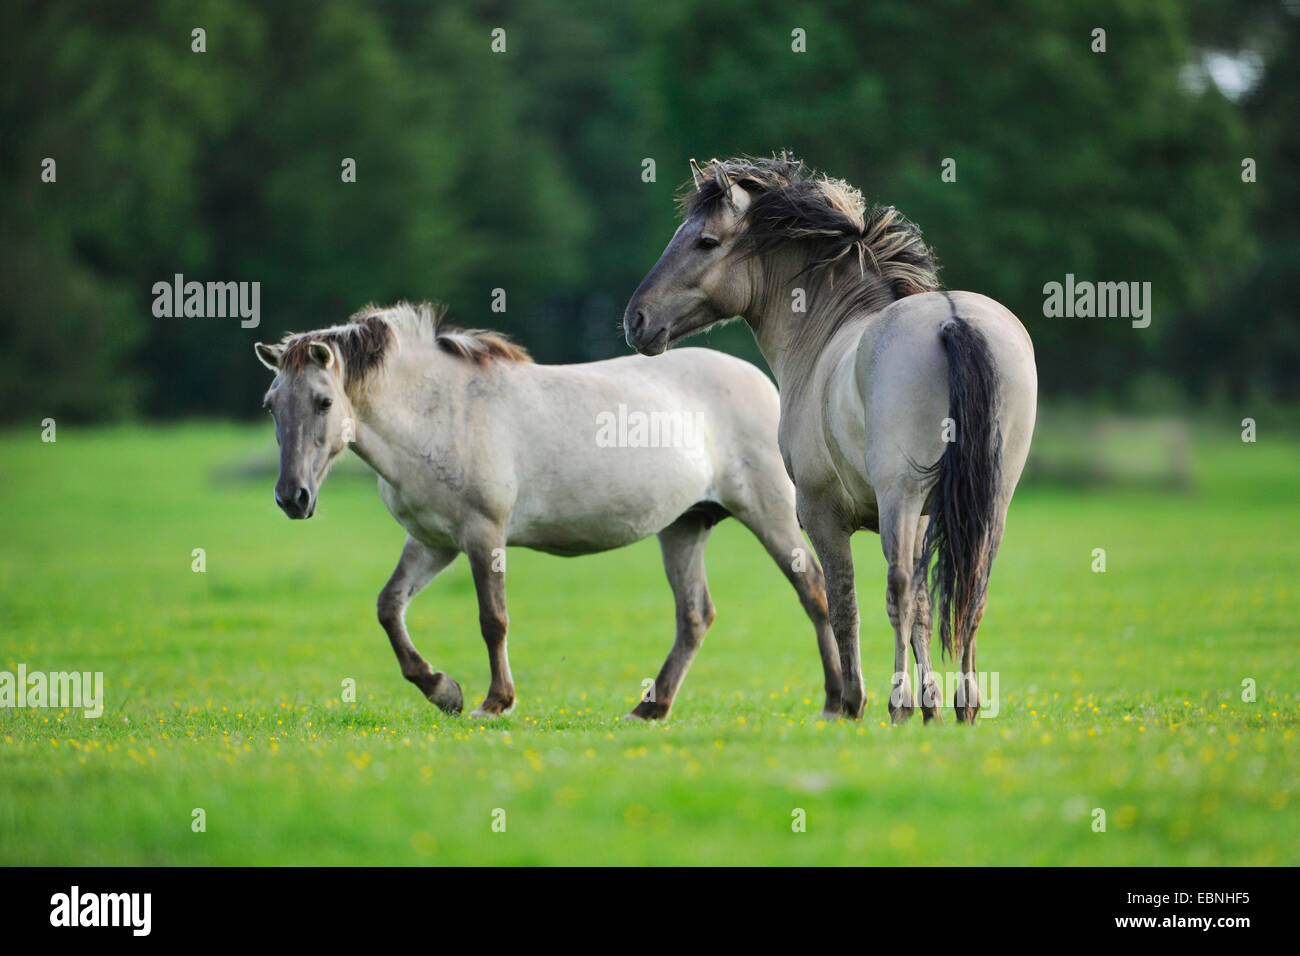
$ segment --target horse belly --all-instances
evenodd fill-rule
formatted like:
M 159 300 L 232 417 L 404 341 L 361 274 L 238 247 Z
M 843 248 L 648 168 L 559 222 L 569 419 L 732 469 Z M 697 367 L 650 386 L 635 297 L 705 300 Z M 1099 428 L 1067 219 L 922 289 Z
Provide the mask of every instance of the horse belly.
M 557 554 L 586 554 L 622 547 L 657 533 L 699 502 L 713 499 L 712 472 L 706 456 L 683 449 L 647 448 L 604 448 L 599 455 L 587 458 L 583 469 L 564 468 L 536 478 L 522 489 L 510 519 L 509 543 Z

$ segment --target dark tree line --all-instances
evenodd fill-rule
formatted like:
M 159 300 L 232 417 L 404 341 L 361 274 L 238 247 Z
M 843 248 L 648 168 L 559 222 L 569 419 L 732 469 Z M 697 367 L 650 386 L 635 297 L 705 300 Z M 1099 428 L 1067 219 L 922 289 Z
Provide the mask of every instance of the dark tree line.
M 789 149 L 917 220 L 943 260 L 945 284 L 995 296 L 1023 317 L 1036 339 L 1044 393 L 1125 399 L 1152 376 L 1190 399 L 1252 393 L 1293 400 L 1300 391 L 1300 338 L 1292 292 L 1297 271 L 1297 23 L 1282 2 L 1107 2 L 1078 9 L 1046 0 L 997 4 L 746 0 L 529 3 L 407 0 L 86 4 L 19 0 L 0 11 L 6 78 L 0 106 L 0 394 L 3 419 L 255 414 L 264 378 L 250 343 L 340 321 L 367 301 L 443 298 L 461 324 L 504 328 L 546 361 L 585 360 L 624 352 L 617 324 L 626 299 L 669 238 L 687 158 Z M 1137 331 L 1124 321 L 1044 318 L 1043 285 L 1065 277 L 1153 283 L 1153 324 Z M 178 273 L 194 280 L 261 282 L 261 327 L 248 330 L 232 319 L 154 317 L 152 285 Z M 756 356 L 741 328 L 714 333 L 712 343 Z M 1214 52 L 1229 64 L 1227 84 L 1204 66 Z M 1245 157 L 1256 161 L 1257 183 L 1242 182 Z M 45 158 L 56 160 L 55 182 L 41 181 Z M 356 182 L 343 182 L 343 159 L 355 160 Z M 491 310 L 495 289 L 505 289 L 506 312 Z M 504 52 L 491 49 L 496 28 L 504 30 Z

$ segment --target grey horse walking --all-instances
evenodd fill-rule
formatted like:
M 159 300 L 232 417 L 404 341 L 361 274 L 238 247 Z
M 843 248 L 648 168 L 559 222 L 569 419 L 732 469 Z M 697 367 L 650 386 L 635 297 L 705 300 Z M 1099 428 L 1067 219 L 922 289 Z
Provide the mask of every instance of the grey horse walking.
M 681 338 L 734 316 L 744 317 L 776 376 L 781 393 L 780 449 L 797 491 L 797 514 L 824 565 L 833 627 L 842 665 L 845 714 L 860 717 L 864 704 L 850 535 L 863 528 L 879 532 L 888 566 L 886 605 L 896 640 L 889 709 L 895 723 L 913 715 L 915 696 L 908 670 L 909 643 L 919 671 L 921 707 L 927 721 L 938 718 L 943 694 L 929 657 L 933 610 L 937 610 L 944 649 L 961 659 L 953 706 L 959 721 L 975 722 L 980 704 L 976 665 L 976 633 L 984 613 L 990 568 L 1001 541 L 1010 502 L 1025 463 L 1035 422 L 1037 379 L 1031 340 L 1018 319 L 998 302 L 971 292 L 940 292 L 934 258 L 917 227 L 891 207 L 867 208 L 859 192 L 842 181 L 815 174 L 784 154 L 771 160 L 736 159 L 692 166 L 693 186 L 684 197 L 682 224 L 625 309 L 626 341 L 643 354 L 656 355 Z
M 398 565 L 378 598 L 378 614 L 406 678 L 445 712 L 459 713 L 463 704 L 461 685 L 423 659 L 406 630 L 405 612 L 410 600 L 463 551 L 469 559 L 491 671 L 490 689 L 474 714 L 494 717 L 514 707 L 515 690 L 507 655 L 506 546 L 517 545 L 560 555 L 587 554 L 620 547 L 657 533 L 676 606 L 676 640 L 653 686 L 628 717 L 665 718 L 715 613 L 705 577 L 704 548 L 714 524 L 731 514 L 752 530 L 795 588 L 814 626 L 824 669 L 825 711 L 837 715 L 841 699 L 839 660 L 830 626 L 821 569 L 806 551 L 794 511 L 794 491 L 776 449 L 779 396 L 765 376 L 749 364 L 707 349 L 683 349 L 667 361 L 634 356 L 569 366 L 535 366 L 523 350 L 495 333 L 447 328 L 440 306 L 402 304 L 386 309 L 368 307 L 342 326 L 290 336 L 279 345 L 256 344 L 258 358 L 277 374 L 264 400 L 275 421 L 281 457 L 275 500 L 290 518 L 310 518 L 329 466 L 349 446 L 378 473 L 381 497 L 408 535 Z

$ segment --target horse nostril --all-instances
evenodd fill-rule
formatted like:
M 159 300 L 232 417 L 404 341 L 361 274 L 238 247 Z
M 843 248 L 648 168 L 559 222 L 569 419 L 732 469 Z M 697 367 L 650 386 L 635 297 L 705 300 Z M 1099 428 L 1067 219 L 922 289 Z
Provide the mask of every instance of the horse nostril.
M 305 512 L 309 504 L 310 496 L 308 490 L 304 487 L 300 487 L 295 496 L 295 502 L 301 511 Z
M 646 316 L 644 310 L 637 310 L 633 325 L 633 333 L 639 336 L 644 330 L 646 323 Z

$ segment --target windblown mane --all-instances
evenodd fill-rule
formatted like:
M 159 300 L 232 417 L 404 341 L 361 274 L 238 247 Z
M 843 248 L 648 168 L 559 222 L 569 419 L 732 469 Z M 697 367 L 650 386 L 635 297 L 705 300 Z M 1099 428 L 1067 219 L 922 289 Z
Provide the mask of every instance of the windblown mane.
M 809 257 L 805 272 L 825 272 L 834 282 L 834 267 L 849 255 L 856 257 L 858 280 L 867 280 L 870 268 L 872 286 L 882 281 L 895 298 L 940 288 L 937 257 L 924 240 L 919 228 L 891 206 L 866 206 L 860 191 L 846 182 L 816 173 L 784 152 L 770 159 L 740 158 L 710 161 L 703 170 L 704 183 L 697 189 L 692 181 L 679 202 L 684 220 L 701 210 L 710 215 L 729 195 L 734 184 L 753 196 L 743 219 L 742 243 L 748 255 L 761 255 L 789 242 L 805 243 Z
M 303 368 L 310 360 L 310 343 L 322 341 L 335 347 L 341 357 L 349 389 L 358 385 L 382 365 L 395 345 L 399 349 L 402 341 L 416 341 L 437 346 L 448 353 L 480 367 L 494 361 L 513 362 L 532 362 L 528 352 L 499 333 L 475 329 L 462 329 L 444 325 L 446 306 L 439 303 L 400 303 L 386 308 L 370 304 L 355 313 L 346 324 L 326 329 L 285 336 L 282 367 L 290 370 Z

